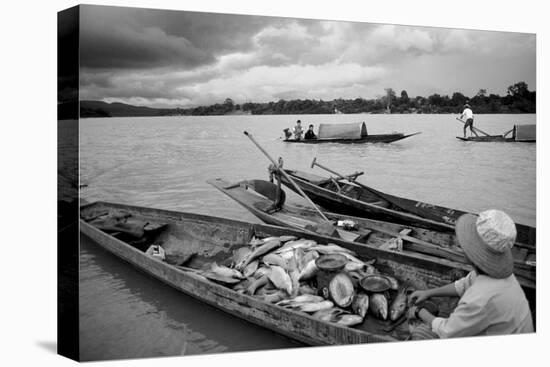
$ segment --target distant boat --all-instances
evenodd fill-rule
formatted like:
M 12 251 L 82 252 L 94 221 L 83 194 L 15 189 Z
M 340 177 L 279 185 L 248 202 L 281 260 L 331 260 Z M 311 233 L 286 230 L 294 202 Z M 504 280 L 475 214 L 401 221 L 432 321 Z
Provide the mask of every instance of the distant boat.
M 284 142 L 291 143 L 317 144 L 322 143 L 336 143 L 349 144 L 372 143 L 389 143 L 409 137 L 420 133 L 419 132 L 407 135 L 402 133 L 380 134 L 368 134 L 366 126 L 364 122 L 360 123 L 330 124 L 319 124 L 318 137 L 315 139 L 285 139 Z
M 341 114 L 343 113 L 336 108 L 334 108 L 334 114 Z
M 457 136 L 456 138 L 463 141 L 484 142 L 536 142 L 536 125 L 532 124 L 533 125 L 515 125 L 512 129 L 505 133 L 501 135 L 485 135 L 466 137 L 461 137 Z

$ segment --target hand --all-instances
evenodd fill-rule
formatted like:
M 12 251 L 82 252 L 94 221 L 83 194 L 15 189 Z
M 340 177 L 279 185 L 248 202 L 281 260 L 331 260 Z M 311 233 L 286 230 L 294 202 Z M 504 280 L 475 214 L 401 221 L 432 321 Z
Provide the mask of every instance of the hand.
M 415 319 L 416 317 L 416 315 L 415 314 L 418 307 L 416 306 L 410 306 L 408 310 L 408 316 L 407 314 L 408 319 Z
M 424 301 L 430 297 L 429 291 L 427 290 L 417 290 L 412 293 L 409 297 L 409 304 L 417 304 Z

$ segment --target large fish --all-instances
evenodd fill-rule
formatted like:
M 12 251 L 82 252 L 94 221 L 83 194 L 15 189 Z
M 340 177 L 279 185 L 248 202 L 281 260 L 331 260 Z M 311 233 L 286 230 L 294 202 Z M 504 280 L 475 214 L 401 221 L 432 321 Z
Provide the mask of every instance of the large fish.
M 272 266 L 270 271 L 268 275 L 269 280 L 279 289 L 286 291 L 290 296 L 292 293 L 292 281 L 289 275 L 282 267 L 276 266 Z
M 265 285 L 269 282 L 269 279 L 267 275 L 262 275 L 262 276 L 255 280 L 250 283 L 246 290 L 246 293 L 253 295 L 255 294 L 257 289 Z
M 223 277 L 233 278 L 240 279 L 244 279 L 244 278 L 243 274 L 239 271 L 238 270 L 229 268 L 225 266 L 219 266 L 215 261 L 211 266 L 210 272 L 220 276 Z
M 354 313 L 362 317 L 363 318 L 365 317 L 369 307 L 369 298 L 367 294 L 363 293 L 358 293 L 354 299 L 351 306 Z
M 281 306 L 285 306 L 294 303 L 316 302 L 320 302 L 324 300 L 322 297 L 314 295 L 304 294 L 306 295 L 302 295 L 289 299 L 287 299 L 277 303 L 277 305 Z
M 305 294 L 316 295 L 318 291 L 307 284 L 301 284 L 299 288 L 298 293 L 301 295 L 307 295 Z
M 314 259 L 310 261 L 300 273 L 299 275 L 299 279 L 300 281 L 304 280 L 308 280 L 312 278 L 317 274 L 319 270 L 315 262 L 315 259 Z
M 323 300 L 325 301 L 317 302 L 312 302 L 296 303 L 296 304 L 289 306 L 295 309 L 303 312 L 310 313 L 314 313 L 324 309 L 328 309 L 334 307 L 334 303 L 328 300 Z
M 399 284 L 396 278 L 393 277 L 388 275 L 383 275 L 390 281 L 391 285 L 391 289 L 394 290 L 398 290 L 399 288 Z
M 259 264 L 259 260 L 255 260 L 251 262 L 244 268 L 243 273 L 243 275 L 248 278 L 249 277 L 251 277 L 257 271 Z
M 289 251 L 291 251 L 298 248 L 305 250 L 309 249 L 317 245 L 316 241 L 304 239 L 299 239 L 301 240 L 296 240 L 287 242 L 279 249 L 275 252 L 278 253 L 283 253 Z
M 241 262 L 249 256 L 249 255 L 252 251 L 250 248 L 246 247 L 241 247 L 233 252 L 232 261 L 233 266 Z
M 362 323 L 364 319 L 364 318 L 360 316 L 355 314 L 346 313 L 337 317 L 337 319 L 336 323 L 339 324 L 347 326 L 354 326 Z
M 279 237 L 279 241 L 282 241 L 280 242 L 285 243 L 289 241 L 293 241 L 297 239 L 297 237 L 296 236 L 288 235 L 284 235 Z
M 288 265 L 286 260 L 281 257 L 280 255 L 273 253 L 269 253 L 262 258 L 262 261 L 264 264 L 272 266 L 272 265 L 276 265 L 286 269 Z
M 391 321 L 395 321 L 401 317 L 404 313 L 407 307 L 407 287 L 402 287 L 398 292 L 396 296 L 392 302 L 390 306 L 389 313 Z
M 284 291 L 279 290 L 274 292 L 266 294 L 267 295 L 262 296 L 263 301 L 270 303 L 275 303 L 280 301 L 284 299 L 285 298 L 285 294 Z
M 344 272 L 341 272 L 332 277 L 329 283 L 328 288 L 330 297 L 334 302 L 337 306 L 345 308 L 350 306 L 355 296 L 355 291 L 353 283 L 350 277 Z
M 311 260 L 314 260 L 318 258 L 319 257 L 319 253 L 316 251 L 307 251 L 303 257 L 301 258 L 299 264 L 298 262 L 298 267 L 301 272 L 307 265 L 308 265 Z
M 379 318 L 386 321 L 388 314 L 388 300 L 383 294 L 379 293 L 372 293 L 369 298 L 369 309 L 374 316 Z
M 273 240 L 266 242 L 251 252 L 248 256 L 235 266 L 236 269 L 239 270 L 243 269 L 251 262 L 257 258 L 262 256 L 281 246 L 281 242 L 277 240 Z
M 332 308 L 325 309 L 315 312 L 312 316 L 326 322 L 335 322 L 337 321 L 339 316 L 346 312 L 343 310 L 339 308 L 334 307 Z

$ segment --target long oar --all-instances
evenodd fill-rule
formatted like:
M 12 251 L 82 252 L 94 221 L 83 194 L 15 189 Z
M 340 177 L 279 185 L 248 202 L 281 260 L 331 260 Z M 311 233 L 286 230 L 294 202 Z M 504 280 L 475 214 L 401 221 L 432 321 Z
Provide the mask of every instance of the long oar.
M 294 187 L 309 203 L 320 215 L 324 220 L 332 224 L 329 220 L 313 202 L 303 191 L 294 181 L 293 179 L 289 177 L 283 169 L 279 168 L 278 164 L 259 144 L 253 137 L 252 135 L 245 131 L 244 133 L 259 149 L 273 164 L 279 171 Z
M 480 129 L 476 128 L 477 127 L 472 126 L 473 130 L 476 131 L 477 131 L 487 136 L 491 136 L 491 135 L 485 132 Z M 457 118 L 455 119 L 459 121 L 463 124 L 467 123 L 459 118 Z

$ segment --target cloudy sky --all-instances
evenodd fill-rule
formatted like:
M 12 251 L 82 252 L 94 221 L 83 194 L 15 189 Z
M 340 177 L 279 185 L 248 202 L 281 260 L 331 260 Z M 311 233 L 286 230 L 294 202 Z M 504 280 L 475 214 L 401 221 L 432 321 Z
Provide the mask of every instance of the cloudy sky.
M 535 36 L 531 34 L 481 31 L 283 18 L 127 8 L 82 6 L 81 14 L 80 99 L 88 100 L 118 101 L 131 104 L 160 107 L 188 107 L 222 102 L 228 96 L 238 103 L 274 101 L 281 99 L 298 99 L 373 98 L 384 94 L 384 88 L 390 87 L 397 91 L 406 90 L 410 96 L 427 96 L 434 93 L 451 95 L 455 90 L 472 97 L 481 87 L 491 93 L 504 95 L 508 86 L 524 80 L 531 90 L 536 90 L 535 62 L 536 58 Z

